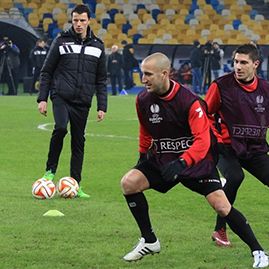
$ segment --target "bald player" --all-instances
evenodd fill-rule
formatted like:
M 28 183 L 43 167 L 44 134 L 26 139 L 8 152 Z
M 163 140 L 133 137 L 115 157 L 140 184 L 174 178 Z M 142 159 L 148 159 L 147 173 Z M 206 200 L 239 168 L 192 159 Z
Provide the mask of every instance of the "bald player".
M 197 96 L 188 89 L 174 81 L 169 79 L 169 75 L 171 63 L 167 56 L 161 53 L 154 53 L 143 60 L 141 67 L 143 74 L 142 81 L 146 88 L 137 95 L 136 106 L 139 123 L 139 147 L 140 157 L 135 167 L 125 174 L 121 181 L 121 187 L 129 208 L 141 232 L 141 237 L 136 247 L 122 258 L 126 261 L 136 261 L 148 254 L 160 253 L 161 248 L 160 243 L 152 228 L 149 213 L 149 207 L 145 196 L 143 192 L 148 189 L 153 189 L 164 194 L 179 183 L 196 193 L 203 195 L 216 212 L 225 219 L 232 230 L 248 245 L 254 256 L 253 268 L 264 268 L 260 266 L 262 257 L 263 249 L 257 240 L 244 216 L 237 210 L 231 206 L 222 189 L 221 182 L 216 167 L 217 157 L 215 151 L 216 141 L 211 131 L 209 122 L 204 110 L 203 105 Z

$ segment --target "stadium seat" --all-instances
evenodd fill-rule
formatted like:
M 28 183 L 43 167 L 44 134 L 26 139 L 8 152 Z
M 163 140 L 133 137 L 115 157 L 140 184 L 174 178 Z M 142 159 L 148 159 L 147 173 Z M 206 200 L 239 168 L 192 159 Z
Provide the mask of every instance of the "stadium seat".
M 116 15 L 115 13 L 114 20 L 116 25 L 121 26 L 127 22 L 127 20 L 125 16 L 121 13 L 117 13 Z
M 101 21 L 102 28 L 107 29 L 107 26 L 110 22 L 111 24 L 111 19 L 109 18 L 103 18 Z
M 13 7 L 13 1 L 11 0 L 1 0 L 0 7 L 5 8 L 3 9 L 8 10 Z
M 129 29 L 133 28 L 132 27 L 130 23 L 128 22 L 122 25 L 122 33 L 123 33 L 127 34 Z
M 28 16 L 28 21 L 31 26 L 35 28 L 37 28 L 39 25 L 39 17 L 37 13 L 30 13 Z
M 110 9 L 108 12 L 108 13 L 110 16 L 111 21 L 114 23 L 114 20 L 115 14 L 119 13 L 119 9 L 118 9 L 112 8 L 114 9 Z
M 161 12 L 161 10 L 159 9 L 153 9 L 151 12 L 152 17 L 157 23 L 157 17 Z
M 138 44 L 138 40 L 143 37 L 143 35 L 138 33 L 136 34 L 134 34 L 133 37 L 133 44 Z
M 238 30 L 240 23 L 241 25 L 241 20 L 237 19 L 233 20 L 232 24 L 234 29 L 237 30 Z
M 256 16 L 255 14 L 254 20 L 259 22 L 264 20 L 265 19 L 263 15 L 259 14 L 257 14 Z
M 46 34 L 48 32 L 49 24 L 53 23 L 53 19 L 51 18 L 44 18 L 42 23 L 43 27 L 43 30 Z
M 62 30 L 61 29 L 56 27 L 56 28 L 53 29 L 51 38 L 53 39 L 57 37 L 58 34 L 62 32 Z

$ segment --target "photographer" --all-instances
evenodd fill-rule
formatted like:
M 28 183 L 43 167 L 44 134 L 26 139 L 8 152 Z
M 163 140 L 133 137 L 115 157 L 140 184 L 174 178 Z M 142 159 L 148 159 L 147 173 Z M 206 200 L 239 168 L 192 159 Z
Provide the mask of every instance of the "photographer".
M 0 42 L 0 79 L 1 79 L 5 82 L 7 82 L 8 87 L 8 91 L 7 95 L 17 95 L 18 81 L 18 69 L 20 65 L 20 60 L 19 56 L 20 52 L 19 48 L 7 37 L 4 37 Z

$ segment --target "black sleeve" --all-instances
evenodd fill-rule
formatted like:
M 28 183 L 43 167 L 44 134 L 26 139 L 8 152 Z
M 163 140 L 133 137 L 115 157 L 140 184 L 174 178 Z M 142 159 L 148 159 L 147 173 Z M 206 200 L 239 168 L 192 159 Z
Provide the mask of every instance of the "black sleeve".
M 42 101 L 47 101 L 49 95 L 50 87 L 51 82 L 53 77 L 53 74 L 58 64 L 60 56 L 59 49 L 59 38 L 56 38 L 51 45 L 50 49 L 44 62 L 44 64 L 41 70 L 40 77 L 40 87 L 39 94 L 37 100 L 38 103 Z
M 107 111 L 107 91 L 106 87 L 107 79 L 106 60 L 106 57 L 104 49 L 103 48 L 102 52 L 98 65 L 96 77 L 96 87 L 97 107 L 97 111 L 101 110 L 105 112 Z

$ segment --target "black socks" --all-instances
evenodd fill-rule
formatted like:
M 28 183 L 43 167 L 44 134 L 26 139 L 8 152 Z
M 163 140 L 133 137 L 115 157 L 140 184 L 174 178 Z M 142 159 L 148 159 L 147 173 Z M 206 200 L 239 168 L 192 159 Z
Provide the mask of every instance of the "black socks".
M 257 240 L 250 226 L 245 218 L 239 211 L 232 207 L 230 212 L 229 213 L 225 218 L 226 221 L 234 233 L 236 233 L 250 248 L 252 252 L 255 250 L 263 250 L 263 249 Z
M 143 193 L 141 192 L 129 195 L 124 195 L 130 210 L 132 213 L 138 225 L 141 232 L 141 236 L 145 239 L 146 243 L 152 243 L 156 242 L 157 239 L 152 229 L 150 220 L 149 215 L 149 210 L 147 201 Z

